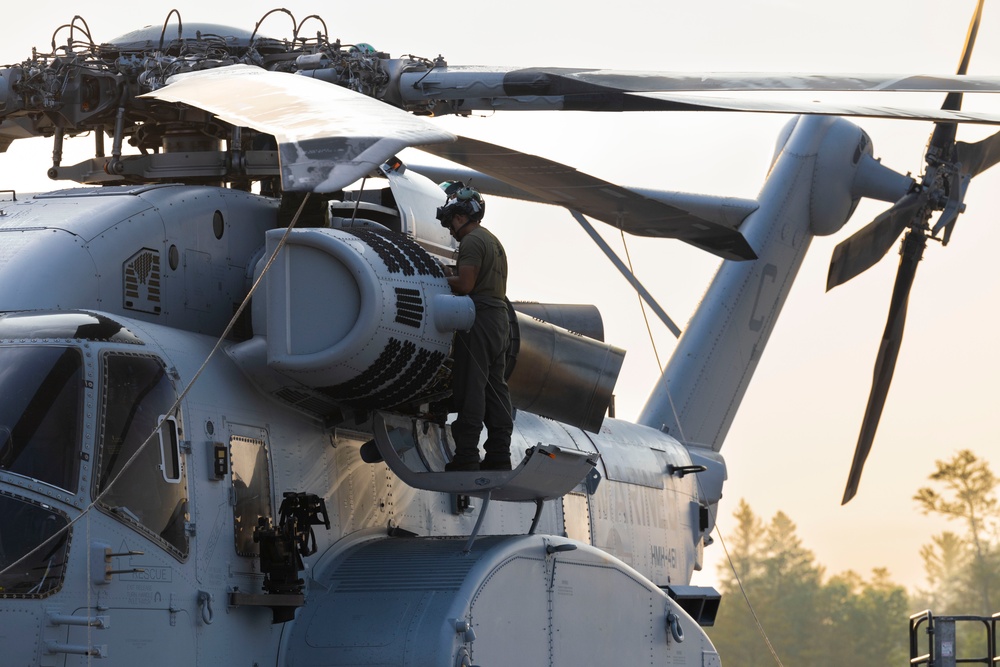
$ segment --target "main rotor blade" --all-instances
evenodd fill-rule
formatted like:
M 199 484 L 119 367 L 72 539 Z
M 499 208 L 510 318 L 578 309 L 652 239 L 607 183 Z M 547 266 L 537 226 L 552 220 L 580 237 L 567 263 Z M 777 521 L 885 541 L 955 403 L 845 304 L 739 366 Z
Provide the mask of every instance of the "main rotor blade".
M 906 195 L 890 208 L 878 216 L 870 223 L 836 246 L 833 253 L 828 274 L 827 291 L 850 280 L 870 268 L 884 257 L 926 201 L 926 194 L 911 192 Z
M 917 75 L 888 73 L 876 74 L 837 73 L 687 72 L 626 71 L 618 70 L 549 67 L 515 68 L 495 66 L 445 66 L 430 70 L 402 73 L 399 89 L 405 101 L 428 99 L 462 99 L 476 97 L 512 97 L 589 95 L 610 93 L 739 91 L 874 92 L 967 92 L 1000 93 L 1000 76 Z
M 572 167 L 543 158 L 466 137 L 459 137 L 455 143 L 421 146 L 422 150 L 482 172 L 552 203 L 584 214 L 635 235 L 678 239 L 726 259 L 737 260 L 755 259 L 756 255 L 744 237 L 736 229 L 704 219 L 677 207 L 639 195 L 635 192 L 578 171 Z
M 902 341 L 909 296 L 917 267 L 926 246 L 926 237 L 921 230 L 910 230 L 904 239 L 899 267 L 891 298 L 888 319 L 883 335 L 874 370 L 872 387 L 843 498 L 842 504 L 849 502 L 857 493 L 863 468 L 871 448 L 888 393 Z
M 781 100 L 696 96 L 679 93 L 625 93 L 626 102 L 624 110 L 635 111 L 641 110 L 658 111 L 717 111 L 820 115 L 832 115 L 850 117 L 874 118 L 996 125 L 1000 123 L 1000 114 L 942 109 L 909 109 L 898 107 L 889 107 Z
M 972 143 L 956 142 L 956 150 L 957 160 L 961 165 L 962 173 L 974 176 L 979 174 L 1000 162 L 1000 132 L 978 142 Z
M 282 183 L 284 190 L 327 192 L 335 191 L 365 176 L 407 146 L 453 140 L 454 136 L 428 121 L 364 95 L 314 79 L 242 65 L 234 65 L 173 76 L 167 86 L 141 96 L 186 104 L 203 109 L 238 127 L 250 127 L 275 136 L 279 144 Z

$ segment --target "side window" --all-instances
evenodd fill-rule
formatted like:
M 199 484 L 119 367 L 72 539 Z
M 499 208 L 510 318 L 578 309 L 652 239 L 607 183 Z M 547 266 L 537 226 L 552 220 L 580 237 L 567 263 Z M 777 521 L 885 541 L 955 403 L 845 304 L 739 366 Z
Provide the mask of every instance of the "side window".
M 266 442 L 239 436 L 232 436 L 230 442 L 234 507 L 235 545 L 236 551 L 241 556 L 259 556 L 259 547 L 253 540 L 253 533 L 261 517 L 272 518 L 270 480 Z
M 97 485 L 101 505 L 119 518 L 157 539 L 178 556 L 185 557 L 188 552 L 188 540 L 184 525 L 187 518 L 187 487 L 183 464 L 179 453 L 177 423 L 174 417 L 163 419 L 177 398 L 161 360 L 153 357 L 108 352 L 103 359 L 103 391 L 100 452 Z
M 178 432 L 176 420 L 173 416 L 160 415 L 157 422 L 161 424 L 158 434 L 161 458 L 160 468 L 163 474 L 164 481 L 177 484 L 181 482 L 183 466 L 180 455 Z

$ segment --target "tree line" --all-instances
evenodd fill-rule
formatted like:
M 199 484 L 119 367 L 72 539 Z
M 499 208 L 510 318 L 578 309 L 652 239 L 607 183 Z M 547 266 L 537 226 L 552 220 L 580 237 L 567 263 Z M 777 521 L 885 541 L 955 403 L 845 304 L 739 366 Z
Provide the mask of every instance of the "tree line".
M 919 489 L 913 498 L 922 512 L 951 518 L 955 529 L 935 535 L 921 550 L 928 588 L 909 591 L 892 581 L 887 569 L 875 569 L 868 578 L 850 571 L 830 576 L 802 543 L 793 521 L 781 511 L 765 522 L 742 499 L 735 512 L 736 528 L 726 539 L 731 563 L 720 566 L 720 586 L 723 599 L 714 627 L 707 629 L 724 663 L 741 667 L 763 667 L 777 664 L 777 658 L 785 665 L 880 667 L 909 664 L 909 641 L 906 619 L 913 612 L 931 608 L 936 615 L 989 615 L 1000 610 L 1000 510 L 996 496 L 998 480 L 987 463 L 968 450 L 961 450 L 948 460 L 937 461 L 928 486 Z

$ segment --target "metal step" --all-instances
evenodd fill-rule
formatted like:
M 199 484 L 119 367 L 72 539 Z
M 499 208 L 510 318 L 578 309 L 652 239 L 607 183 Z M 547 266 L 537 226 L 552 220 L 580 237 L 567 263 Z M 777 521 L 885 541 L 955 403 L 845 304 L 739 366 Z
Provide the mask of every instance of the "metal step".
M 444 457 L 429 455 L 428 447 L 421 447 L 419 432 L 423 432 L 425 423 L 411 418 L 378 412 L 373 418 L 374 442 L 385 463 L 404 483 L 415 488 L 513 502 L 541 502 L 561 497 L 579 485 L 593 470 L 601 454 L 595 452 L 583 452 L 540 443 L 529 449 L 524 459 L 511 471 L 477 471 L 443 472 Z

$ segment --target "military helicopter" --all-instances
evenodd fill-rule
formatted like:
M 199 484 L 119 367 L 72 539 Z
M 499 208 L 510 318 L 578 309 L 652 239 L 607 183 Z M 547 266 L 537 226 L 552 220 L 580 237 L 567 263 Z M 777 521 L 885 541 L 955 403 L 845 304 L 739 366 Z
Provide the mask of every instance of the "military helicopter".
M 830 112 L 872 114 L 872 109 L 775 108 L 820 114 L 794 117 L 781 135 L 766 184 L 757 200 L 627 190 L 543 158 L 452 135 L 423 116 L 491 108 L 686 108 L 760 105 L 684 97 L 696 80 L 610 72 L 465 68 L 332 42 L 324 32 L 281 39 L 221 25 L 167 23 L 100 43 L 74 18 L 67 45 L 3 70 L 2 138 L 47 137 L 54 143 L 50 176 L 87 185 L 4 201 L 0 223 L 0 348 L 4 404 L 0 435 L 0 566 L 4 643 L 9 664 L 411 664 L 604 663 L 638 659 L 709 665 L 720 661 L 700 624 L 711 624 L 718 594 L 688 584 L 709 542 L 727 466 L 718 452 L 812 236 L 839 231 L 862 196 L 896 203 L 891 211 L 958 211 L 963 173 L 949 156 L 925 184 L 881 166 L 864 131 Z M 485 193 L 556 203 L 635 234 L 675 238 L 726 259 L 637 424 L 605 418 L 624 351 L 601 340 L 602 323 L 592 309 L 548 304 L 512 304 L 519 346 L 510 381 L 519 407 L 511 473 L 443 473 L 449 434 L 429 406 L 446 394 L 451 334 L 470 324 L 470 304 L 449 294 L 440 265 L 453 261 L 455 244 L 433 218 L 444 176 L 470 179 Z M 875 109 L 874 115 L 996 124 L 1000 119 L 949 106 L 939 110 Z M 957 76 L 899 84 L 951 93 L 996 90 L 998 81 Z M 931 144 L 960 152 L 977 172 L 990 165 L 995 143 L 957 144 L 952 135 Z M 94 157 L 73 166 L 61 161 L 67 135 L 94 133 Z M 414 145 L 463 165 L 445 168 L 407 163 L 396 154 Z M 891 86 L 887 80 L 828 82 L 835 88 Z

